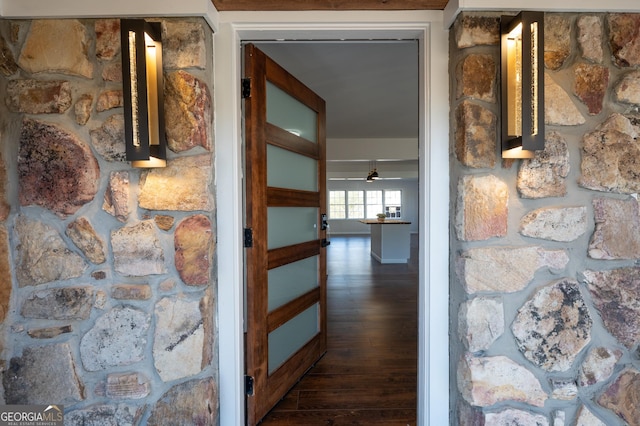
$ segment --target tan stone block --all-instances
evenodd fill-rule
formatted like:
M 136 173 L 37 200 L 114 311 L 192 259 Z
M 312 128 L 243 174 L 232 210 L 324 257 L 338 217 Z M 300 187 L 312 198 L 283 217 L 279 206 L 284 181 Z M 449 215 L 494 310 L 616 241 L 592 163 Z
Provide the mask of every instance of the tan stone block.
M 175 255 L 175 266 L 181 278 L 185 284 L 193 286 L 200 285 L 205 285 L 209 283 L 211 279 L 211 268 L 213 257 L 213 244 L 211 224 L 208 218 L 203 215 L 196 215 L 185 219 L 177 226 L 174 237 Z
M 583 124 L 587 121 L 573 102 L 568 93 L 549 76 L 549 74 L 545 73 L 545 123 L 549 125 L 554 125 L 571 126 Z
M 458 363 L 458 387 L 464 399 L 473 406 L 487 407 L 505 401 L 514 401 L 523 402 L 534 406 L 543 407 L 548 397 L 542 388 L 540 383 L 531 371 L 504 356 L 478 357 L 466 353 Z
M 508 206 L 509 192 L 505 183 L 495 176 L 489 175 L 487 176 L 463 176 L 458 183 L 458 191 L 455 226 L 458 239 L 462 241 L 473 241 L 484 240 L 494 237 L 502 237 L 506 235 L 507 231 Z
M 212 211 L 214 206 L 212 196 L 211 180 L 213 175 L 212 170 L 212 157 L 208 154 L 176 158 L 169 161 L 166 168 L 150 169 L 142 173 L 140 183 L 140 192 L 138 200 L 140 207 L 150 210 L 189 211 Z
M 457 98 L 468 97 L 487 102 L 496 103 L 496 79 L 498 74 L 495 60 L 493 55 L 485 54 L 470 54 L 463 59 L 458 65 L 456 69 L 457 89 Z
M 19 67 L 32 74 L 43 72 L 68 74 L 91 78 L 93 74 L 93 65 L 87 55 L 89 44 L 86 28 L 77 19 L 47 19 L 31 21 L 31 26 L 18 60 Z
M 609 44 L 614 57 L 615 63 L 620 67 L 636 67 L 640 65 L 640 33 L 637 28 L 640 28 L 640 14 L 628 13 L 611 13 L 607 15 L 609 31 Z
M 544 59 L 546 67 L 553 70 L 559 69 L 567 59 L 571 52 L 571 22 L 566 16 L 558 14 L 546 13 L 544 20 Z
M 106 260 L 106 245 L 104 241 L 85 217 L 80 217 L 67 225 L 66 234 L 73 242 L 85 255 L 93 264 L 103 264 Z
M 601 19 L 597 16 L 581 15 L 577 18 L 578 36 L 578 42 L 581 49 L 583 58 L 595 63 L 601 64 L 604 58 L 604 54 L 602 46 L 603 40 L 603 31 Z
M 499 17 L 490 17 L 470 14 L 466 14 L 456 22 L 455 31 L 455 39 L 458 48 L 464 48 L 482 45 L 499 45 L 500 41 L 500 21 Z
M 211 129 L 213 120 L 212 111 L 212 101 L 209 89 L 205 82 L 184 71 L 176 71 L 167 75 L 165 79 L 165 116 L 166 134 L 168 146 L 173 152 L 182 152 L 199 146 L 209 151 L 212 145 L 212 134 Z
M 147 422 L 147 426 L 175 425 L 188 423 L 192 422 L 194 418 L 198 420 L 199 425 L 206 426 L 213 426 L 217 424 L 219 413 L 219 401 L 217 384 L 212 377 L 191 380 L 176 385 L 164 394 L 151 409 L 151 414 Z
M 481 106 L 464 100 L 456 109 L 455 150 L 457 159 L 465 166 L 473 168 L 494 168 L 496 163 L 497 155 L 497 120 L 495 114 Z
M 596 115 L 602 111 L 604 98 L 608 90 L 609 76 L 609 69 L 603 66 L 594 64 L 577 64 L 575 71 L 574 91 L 576 95 L 588 108 L 589 114 Z
M 120 53 L 120 19 L 97 19 L 94 25 L 96 36 L 96 58 L 103 60 L 108 60 L 112 59 Z
M 522 198 L 564 197 L 567 192 L 566 178 L 569 174 L 570 168 L 570 162 L 568 146 L 566 141 L 559 132 L 548 132 L 545 138 L 545 146 L 544 150 L 535 152 L 535 158 L 528 160 L 523 160 L 520 165 L 517 180 L 517 188 Z

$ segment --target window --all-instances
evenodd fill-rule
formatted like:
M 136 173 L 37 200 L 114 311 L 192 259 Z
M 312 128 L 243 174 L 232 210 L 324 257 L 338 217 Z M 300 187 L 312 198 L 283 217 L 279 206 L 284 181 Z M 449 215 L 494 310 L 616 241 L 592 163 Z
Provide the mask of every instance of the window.
M 402 190 L 350 190 L 348 191 L 342 190 L 336 191 L 329 191 L 329 219 L 374 219 L 378 213 L 385 213 L 387 217 L 397 219 L 402 217 L 401 213 L 402 207 Z
M 364 218 L 364 191 L 348 191 L 347 203 L 348 207 L 348 217 L 354 219 L 360 219 Z
M 330 218 L 337 219 L 346 219 L 346 200 L 345 191 L 330 191 L 329 204 L 329 214 Z
M 374 191 L 367 191 L 367 216 L 366 214 L 367 219 L 371 219 L 376 218 L 377 213 L 381 213 L 384 211 L 383 206 L 383 190 L 376 190 Z
M 390 218 L 401 218 L 401 190 L 390 190 L 384 192 L 384 204 L 386 216 Z

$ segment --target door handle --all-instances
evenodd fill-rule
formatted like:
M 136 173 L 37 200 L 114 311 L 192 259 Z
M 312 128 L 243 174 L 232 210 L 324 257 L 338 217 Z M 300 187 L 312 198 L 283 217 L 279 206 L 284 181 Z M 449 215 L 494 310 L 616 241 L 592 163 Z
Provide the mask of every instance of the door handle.
M 322 215 L 321 213 L 321 230 L 325 230 L 329 227 L 327 215 L 323 213 Z

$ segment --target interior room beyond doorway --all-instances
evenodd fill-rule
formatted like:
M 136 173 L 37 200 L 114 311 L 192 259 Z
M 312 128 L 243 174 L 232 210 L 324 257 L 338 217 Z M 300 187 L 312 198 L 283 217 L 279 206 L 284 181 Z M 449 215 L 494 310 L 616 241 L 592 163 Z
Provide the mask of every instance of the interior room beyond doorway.
M 370 256 L 370 238 L 365 235 L 336 236 L 328 250 L 328 349 L 325 355 L 266 417 L 261 424 L 267 426 L 299 424 L 310 425 L 342 424 L 383 425 L 415 425 L 417 416 L 417 326 L 418 258 L 417 235 L 413 234 L 411 248 L 411 256 L 407 264 L 381 264 Z

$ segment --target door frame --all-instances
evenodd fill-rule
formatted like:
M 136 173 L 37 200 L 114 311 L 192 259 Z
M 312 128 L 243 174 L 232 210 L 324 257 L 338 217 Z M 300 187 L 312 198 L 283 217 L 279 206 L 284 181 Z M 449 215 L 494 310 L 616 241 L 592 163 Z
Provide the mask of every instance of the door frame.
M 434 425 L 449 424 L 449 265 L 449 89 L 448 32 L 443 26 L 443 11 L 423 11 L 315 12 L 221 12 L 218 30 L 214 37 L 216 181 L 217 185 L 218 323 L 220 419 L 222 424 L 244 425 L 243 267 L 242 244 L 243 209 L 242 200 L 242 124 L 240 90 L 241 84 L 241 41 L 291 39 L 326 40 L 346 40 L 413 38 L 419 42 L 419 183 L 419 218 L 418 367 L 418 425 Z

